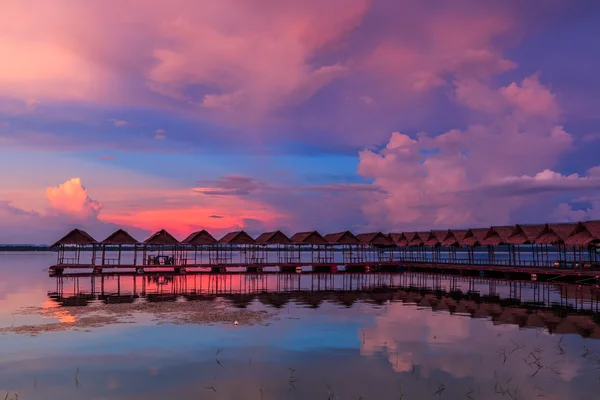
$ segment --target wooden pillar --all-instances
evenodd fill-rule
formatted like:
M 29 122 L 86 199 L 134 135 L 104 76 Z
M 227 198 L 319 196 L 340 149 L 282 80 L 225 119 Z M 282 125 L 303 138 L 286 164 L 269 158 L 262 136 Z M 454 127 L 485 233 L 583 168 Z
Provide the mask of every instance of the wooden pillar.
M 137 244 L 135 244 L 133 245 L 134 257 L 133 264 L 134 266 L 137 265 Z
M 122 247 L 120 243 L 118 246 L 118 265 L 121 265 L 121 253 Z
M 105 258 L 106 244 L 102 244 L 102 248 L 101 257 L 102 257 L 101 261 L 101 265 L 104 266 L 105 264 Z

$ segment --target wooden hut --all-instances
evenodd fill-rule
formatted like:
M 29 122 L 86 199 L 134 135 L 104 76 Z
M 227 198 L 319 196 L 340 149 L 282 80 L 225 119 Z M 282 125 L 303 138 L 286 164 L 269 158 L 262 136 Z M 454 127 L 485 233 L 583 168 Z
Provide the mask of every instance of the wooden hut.
M 178 262 L 178 246 L 180 243 L 174 236 L 164 229 L 159 230 L 144 241 L 143 258 L 143 265 L 152 266 L 175 266 Z
M 342 252 L 342 262 L 352 264 L 360 263 L 362 261 L 360 247 L 361 249 L 361 242 L 352 232 L 348 231 L 328 234 L 324 236 L 325 240 L 332 245 L 332 248 L 340 248 Z
M 457 262 L 457 255 L 456 250 L 464 245 L 464 238 L 468 230 L 448 230 L 446 236 L 442 242 L 441 245 L 448 248 L 448 258 L 451 263 Z
M 357 235 L 356 237 L 361 243 L 361 248 L 362 258 L 364 261 L 377 262 L 389 262 L 392 260 L 390 251 L 395 245 L 389 236 L 385 235 L 381 232 L 371 232 Z
M 491 228 L 472 228 L 467 231 L 464 236 L 463 241 L 464 246 L 467 248 L 468 260 L 469 263 L 480 263 L 484 261 L 480 258 L 476 258 L 475 248 L 482 246 L 484 239 L 491 233 Z M 485 260 L 489 260 L 489 250 L 488 253 L 488 258 Z
M 573 260 L 568 260 L 567 249 L 565 243 L 568 238 L 573 234 L 577 226 L 577 223 L 563 223 L 559 224 L 546 224 L 534 243 L 539 246 L 545 246 L 546 259 L 551 262 L 554 261 L 553 265 L 559 267 L 564 267 L 573 266 Z M 553 257 L 549 254 L 554 252 Z M 547 246 L 553 246 L 549 249 Z
M 136 265 L 137 261 L 137 247 L 140 243 L 126 231 L 122 229 L 118 229 L 101 242 L 102 248 L 102 253 L 101 266 L 117 266 L 121 265 L 122 257 L 122 247 L 124 246 L 133 248 L 134 255 L 133 258 L 133 265 Z M 117 253 L 116 257 L 106 257 L 107 246 L 108 247 L 112 248 L 116 246 L 117 248 Z
M 392 258 L 395 260 L 406 260 L 406 252 L 407 248 L 406 246 L 408 242 L 405 237 L 404 233 L 389 233 L 388 236 L 396 246 L 392 250 Z
M 77 229 L 73 229 L 62 238 L 56 242 L 50 247 L 53 249 L 58 249 L 57 265 L 94 265 L 96 256 L 96 246 L 98 243 L 93 237 L 83 230 Z M 81 252 L 91 247 L 91 262 L 87 263 L 81 261 Z
M 577 223 L 575 228 L 570 237 L 565 240 L 565 244 L 573 253 L 573 258 L 585 266 L 598 266 L 598 251 L 600 243 L 600 221 L 586 221 Z
M 318 231 L 311 231 L 309 232 L 300 232 L 295 234 L 290 238 L 292 242 L 296 247 L 298 256 L 297 258 L 300 263 L 301 259 L 301 255 L 303 251 L 310 251 L 311 261 L 313 263 L 329 263 L 333 261 L 328 251 L 328 247 L 330 244 Z
M 269 263 L 269 254 L 274 253 L 275 257 L 274 263 L 290 263 L 291 257 L 294 254 L 292 246 L 291 247 L 292 242 L 289 237 L 279 230 L 276 231 L 263 233 L 257 237 L 255 241 L 258 246 L 258 251 L 264 262 Z
M 508 240 L 513 234 L 515 230 L 515 226 L 492 226 L 488 231 L 486 235 L 481 242 L 482 245 L 487 246 L 488 252 L 488 260 L 490 264 L 496 264 L 497 262 L 496 251 L 498 246 L 508 245 L 509 253 L 509 260 L 511 247 L 508 242 Z
M 210 264 L 210 260 L 218 257 L 218 242 L 207 230 L 201 230 L 192 233 L 181 242 L 185 246 L 183 249 L 185 264 L 203 265 Z M 188 250 L 193 249 L 193 259 L 188 259 Z
M 442 262 L 441 251 L 441 245 L 447 235 L 447 231 L 439 230 L 434 230 L 430 232 L 429 236 L 423 245 L 431 249 L 431 258 L 433 262 Z
M 252 264 L 263 263 L 264 261 L 259 258 L 257 253 L 256 242 L 249 234 L 244 231 L 236 231 L 228 233 L 219 240 L 219 256 L 215 264 L 225 264 L 234 262 L 233 255 L 237 254 L 236 261 L 242 264 Z

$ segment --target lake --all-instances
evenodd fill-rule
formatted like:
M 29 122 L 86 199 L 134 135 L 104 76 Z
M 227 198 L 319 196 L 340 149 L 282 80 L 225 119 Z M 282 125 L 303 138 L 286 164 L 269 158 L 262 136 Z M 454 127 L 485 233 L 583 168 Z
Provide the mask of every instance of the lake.
M 475 399 L 580 399 L 600 396 L 600 336 L 598 288 L 411 273 L 348 274 L 261 274 L 253 275 L 167 274 L 49 277 L 47 268 L 56 261 L 55 253 L 0 253 L 0 398 L 27 400 L 34 399 Z

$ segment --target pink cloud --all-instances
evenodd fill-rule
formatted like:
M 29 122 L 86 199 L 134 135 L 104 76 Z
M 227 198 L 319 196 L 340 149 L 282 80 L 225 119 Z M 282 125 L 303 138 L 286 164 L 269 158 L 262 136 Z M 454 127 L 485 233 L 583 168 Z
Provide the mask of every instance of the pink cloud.
M 397 228 L 412 227 L 424 228 L 508 223 L 513 211 L 527 202 L 526 198 L 517 196 L 509 198 L 497 196 L 498 192 L 487 192 L 482 188 L 496 185 L 501 191 L 521 185 L 523 189 L 543 191 L 580 187 L 597 188 L 597 179 L 575 176 L 564 177 L 549 170 L 560 156 L 571 147 L 572 137 L 558 124 L 559 110 L 549 89 L 540 83 L 536 75 L 495 90 L 475 80 L 469 83 L 470 90 L 457 84 L 457 100 L 473 111 L 485 111 L 488 122 L 484 125 L 470 125 L 464 130 L 452 130 L 436 136 L 419 135 L 415 138 L 396 132 L 392 134 L 386 147 L 379 151 L 364 150 L 360 153 L 359 174 L 371 180 L 386 193 L 374 196 L 364 207 L 364 211 L 374 224 Z
M 98 214 L 102 207 L 99 202 L 91 199 L 88 195 L 87 189 L 83 186 L 80 178 L 72 178 L 56 187 L 51 187 L 46 189 L 46 196 L 52 210 L 56 212 L 64 214 L 80 219 L 95 218 Z
M 101 160 L 110 161 L 116 161 L 117 159 L 117 158 L 113 156 L 103 155 L 105 156 L 101 156 L 97 157 Z

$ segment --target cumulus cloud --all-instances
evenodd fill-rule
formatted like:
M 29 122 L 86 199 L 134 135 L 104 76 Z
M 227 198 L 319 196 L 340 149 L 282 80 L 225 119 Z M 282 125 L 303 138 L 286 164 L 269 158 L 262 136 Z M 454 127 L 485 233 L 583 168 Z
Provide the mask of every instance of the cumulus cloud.
M 83 186 L 80 178 L 72 178 L 56 187 L 51 187 L 46 189 L 46 196 L 52 210 L 58 213 L 81 219 L 96 218 L 102 207 L 99 202 L 90 198 L 88 194 L 87 189 Z
M 481 114 L 482 123 L 469 125 L 465 130 L 454 129 L 436 136 L 429 136 L 423 133 L 413 137 L 397 132 L 393 133 L 384 149 L 377 151 L 365 150 L 360 153 L 359 173 L 365 178 L 374 179 L 374 184 L 386 193 L 374 197 L 363 209 L 375 223 L 392 228 L 418 227 L 425 228 L 508 223 L 514 211 L 524 204 L 525 197 L 505 197 L 513 195 L 577 189 L 598 189 L 598 181 L 592 169 L 589 177 L 563 176 L 550 170 L 560 156 L 571 147 L 572 137 L 558 124 L 560 111 L 550 90 L 541 83 L 535 75 L 495 90 L 479 81 L 459 81 L 456 86 L 457 100 L 468 109 Z

